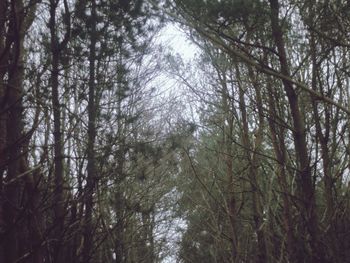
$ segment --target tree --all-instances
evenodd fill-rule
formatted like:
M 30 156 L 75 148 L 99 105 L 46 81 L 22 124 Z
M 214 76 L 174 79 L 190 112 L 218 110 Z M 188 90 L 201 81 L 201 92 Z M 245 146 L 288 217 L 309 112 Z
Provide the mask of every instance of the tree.
M 258 1 L 172 1 L 168 10 L 174 20 L 186 26 L 192 39 L 206 55 L 211 53 L 203 43 L 207 42 L 227 56 L 225 60 L 235 69 L 235 77 L 228 82 L 239 89 L 228 98 L 237 102 L 230 110 L 241 125 L 241 133 L 235 129 L 233 139 L 240 134 L 241 142 L 240 146 L 246 154 L 247 171 L 238 173 L 251 183 L 252 199 L 245 195 L 244 200 L 252 204 L 250 211 L 254 219 L 258 254 L 256 260 L 272 262 L 280 258 L 293 262 L 311 261 L 312 262 L 340 260 L 334 247 L 324 245 L 333 241 L 335 231 L 329 231 L 332 223 L 322 219 L 323 211 L 325 215 L 334 214 L 334 199 L 335 184 L 329 171 L 329 154 L 333 145 L 337 144 L 334 136 L 333 143 L 329 143 L 330 125 L 329 121 L 333 118 L 333 132 L 343 126 L 338 121 L 342 114 L 349 115 L 345 100 L 338 100 L 332 95 L 345 90 L 339 77 L 334 85 L 330 84 L 330 70 L 336 72 L 337 65 L 332 70 L 326 60 L 337 57 L 337 52 L 330 52 L 343 44 L 329 35 L 336 34 L 338 39 L 343 39 L 343 35 L 336 30 L 331 30 L 323 35 L 317 26 L 334 18 L 315 16 L 315 9 L 325 15 L 330 9 L 337 10 L 338 21 L 344 21 L 342 10 L 346 8 L 340 2 L 336 6 L 317 4 L 311 1 L 303 4 L 298 2 Z M 270 174 L 271 183 L 276 173 L 278 185 L 271 184 L 281 190 L 270 188 L 265 196 L 263 187 L 270 180 L 258 178 L 263 174 Z M 272 195 L 284 201 L 276 206 L 266 202 Z M 186 86 L 197 87 L 186 78 L 182 76 L 181 80 Z M 195 94 L 205 93 L 207 89 L 192 88 Z M 277 239 L 286 240 L 286 247 L 277 245 Z M 257 110 L 249 110 L 246 100 L 251 100 L 251 107 Z M 224 73 L 222 79 L 227 78 L 233 74 Z M 265 121 L 269 124 L 270 134 L 266 130 Z M 287 238 L 281 233 L 281 229 L 285 229 Z M 282 207 L 283 213 L 278 212 L 278 206 Z M 325 190 L 324 198 L 318 195 Z M 213 81 L 219 86 L 223 81 Z M 207 103 L 213 103 L 203 95 Z M 287 12 L 288 8 L 294 8 L 292 12 Z M 237 170 L 234 166 L 227 171 Z M 216 105 L 226 105 L 216 101 Z M 329 76 L 327 81 L 322 75 Z M 254 136 L 249 136 L 250 132 L 254 132 Z M 318 184 L 322 180 L 325 186 Z M 312 108 L 314 115 L 309 114 Z M 334 118 L 329 115 L 334 112 Z M 259 203 L 263 204 L 259 209 Z
M 122 263 L 179 261 L 184 262 L 346 262 L 349 256 L 349 124 L 349 4 L 344 1 L 213 0 L 129 1 L 4 0 L 0 4 L 0 262 L 118 262 Z M 198 50 L 197 56 L 185 63 L 176 52 L 158 44 L 158 34 L 165 20 L 172 25 L 179 23 Z
M 19 258 L 30 260 L 34 262 L 41 259 L 40 243 L 38 230 L 33 224 L 29 223 L 28 233 L 23 224 L 29 219 L 25 214 L 29 212 L 33 213 L 34 218 L 38 216 L 37 212 L 33 206 L 28 202 L 21 199 L 21 195 L 32 194 L 36 191 L 33 181 L 33 171 L 29 170 L 27 163 L 27 145 L 32 134 L 31 132 L 25 133 L 23 123 L 23 97 L 24 89 L 23 85 L 24 79 L 24 68 L 25 58 L 24 43 L 27 32 L 33 21 L 36 8 L 36 2 L 34 1 L 27 5 L 21 1 L 2 1 L 0 11 L 2 16 L 0 24 L 0 36 L 1 34 L 0 55 L 1 66 L 0 73 L 0 97 L 1 103 L 0 132 L 0 144 L 1 158 L 0 163 L 1 169 L 0 178 L 1 207 L 0 220 L 3 227 L 1 242 L 0 260 L 6 262 L 14 262 Z M 32 239 L 29 237 L 33 234 Z

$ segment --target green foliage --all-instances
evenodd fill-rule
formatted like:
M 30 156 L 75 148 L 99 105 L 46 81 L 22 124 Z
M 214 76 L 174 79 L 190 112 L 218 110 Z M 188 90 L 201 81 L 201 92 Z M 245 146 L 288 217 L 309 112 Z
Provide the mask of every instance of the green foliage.
M 197 0 L 183 1 L 179 0 L 175 1 L 177 5 L 194 17 L 202 23 L 220 28 L 220 27 L 225 28 L 229 26 L 234 26 L 238 23 L 247 23 L 248 21 L 252 23 L 262 23 L 264 18 L 264 14 L 268 14 L 268 12 L 264 1 L 258 0 L 250 0 L 246 1 L 242 0 L 219 0 L 211 1 L 201 0 Z

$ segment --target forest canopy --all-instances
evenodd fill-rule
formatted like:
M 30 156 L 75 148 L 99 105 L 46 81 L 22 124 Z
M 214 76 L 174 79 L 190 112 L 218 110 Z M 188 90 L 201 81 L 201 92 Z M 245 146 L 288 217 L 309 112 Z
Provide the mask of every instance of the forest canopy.
M 349 262 L 350 254 L 350 10 L 349 1 L 323 0 L 79 0 L 4 0 L 0 2 L 0 263 L 27 263 L 73 263 L 262 262 L 331 262 Z M 164 33 L 170 29 L 187 38 L 174 38 L 175 45 L 164 40 Z M 181 44 L 196 52 L 185 58 L 180 51 Z

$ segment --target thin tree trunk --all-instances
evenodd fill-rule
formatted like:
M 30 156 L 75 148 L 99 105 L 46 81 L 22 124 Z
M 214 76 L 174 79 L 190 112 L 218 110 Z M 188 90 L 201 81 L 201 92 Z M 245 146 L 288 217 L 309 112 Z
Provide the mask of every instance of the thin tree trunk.
M 96 48 L 96 43 L 97 39 L 96 32 L 96 25 L 97 21 L 96 12 L 96 0 L 91 0 L 91 18 L 89 58 L 89 87 L 88 110 L 88 144 L 87 157 L 88 161 L 87 168 L 87 183 L 85 193 L 85 207 L 84 238 L 83 257 L 83 262 L 86 263 L 90 262 L 91 256 L 91 252 L 93 248 L 93 224 L 92 220 L 93 200 L 93 193 L 96 182 L 96 177 L 95 152 L 94 148 L 96 135 L 96 104 L 95 97 L 96 93 L 95 74 Z
M 63 152 L 63 141 L 61 127 L 61 109 L 59 95 L 59 67 L 60 51 L 59 42 L 57 34 L 56 15 L 57 6 L 59 1 L 54 0 L 50 0 L 50 18 L 49 25 L 51 37 L 51 63 L 52 68 L 51 75 L 52 100 L 54 123 L 54 181 L 54 197 L 53 201 L 54 213 L 54 218 L 53 222 L 54 226 L 53 243 L 53 254 L 54 262 L 61 263 L 64 255 L 61 250 L 62 248 L 65 213 L 64 208 L 64 195 L 63 191 L 64 181 L 63 158 L 62 156 Z
M 6 18 L 6 2 L 1 0 L 0 5 L 0 18 L 1 16 L 0 23 L 0 194 L 1 196 L 3 177 L 3 173 L 5 169 L 6 163 L 6 156 L 5 152 L 6 148 L 6 142 L 7 134 L 6 130 L 7 124 L 7 109 L 6 111 L 7 104 L 5 98 L 5 88 L 6 90 L 5 82 L 5 78 L 4 78 L 8 68 L 7 61 L 9 52 L 6 50 L 8 43 L 8 38 L 6 38 L 6 30 L 5 26 Z M 3 219 L 3 215 L 1 211 L 2 208 L 0 203 L 0 224 L 2 224 Z
M 335 235 L 336 231 L 333 220 L 335 206 L 334 202 L 333 193 L 333 179 L 331 173 L 331 163 L 329 143 L 330 129 L 330 121 L 331 115 L 329 106 L 325 104 L 324 115 L 325 120 L 324 125 L 325 130 L 323 134 L 321 123 L 320 113 L 318 111 L 318 104 L 317 100 L 313 97 L 311 97 L 316 130 L 316 136 L 321 147 L 321 153 L 323 168 L 324 178 L 325 200 L 326 208 L 325 217 L 325 221 L 328 231 L 327 233 L 330 240 L 331 253 L 332 253 L 331 257 L 334 262 L 338 262 L 337 257 L 337 248 Z M 310 49 L 312 65 L 312 80 L 311 84 L 313 90 L 317 91 L 317 75 L 321 73 L 319 73 L 319 67 L 317 63 L 315 34 L 312 30 L 310 33 Z M 314 15 L 313 6 L 309 6 L 310 17 L 310 21 L 314 21 Z M 338 120 L 334 119 L 333 123 L 337 126 Z M 323 94 L 323 88 L 321 83 L 320 88 Z
M 226 176 L 228 181 L 227 192 L 227 207 L 230 224 L 231 236 L 231 261 L 234 262 L 238 259 L 238 250 L 237 227 L 236 223 L 237 219 L 236 210 L 236 201 L 234 188 L 235 182 L 233 167 L 232 147 L 233 125 L 233 119 L 232 112 L 230 106 L 230 101 L 225 69 L 221 72 L 219 67 L 215 68 L 222 88 L 221 93 L 222 112 L 223 116 L 221 120 L 221 124 L 223 133 L 223 137 L 222 146 L 226 151 L 222 157 L 224 159 L 226 167 Z
M 6 30 L 5 26 L 6 16 L 6 1 L 0 1 L 0 17 L 3 19 L 0 19 L 0 228 L 5 230 L 6 226 L 4 208 L 4 203 L 3 180 L 4 172 L 6 168 L 7 158 L 6 154 L 7 138 L 7 100 L 5 100 L 5 75 L 7 71 L 7 59 L 8 53 L 6 50 Z M 4 255 L 5 251 L 3 246 L 3 242 L 0 240 L 0 262 L 5 262 Z M 0 239 L 4 240 L 1 235 Z
M 243 87 L 241 86 L 240 71 L 237 64 L 236 66 L 236 71 L 239 88 L 239 105 L 242 117 L 242 128 L 243 126 L 242 134 L 242 144 L 244 145 L 247 159 L 249 163 L 248 177 L 250 182 L 252 194 L 252 216 L 254 224 L 254 229 L 256 233 L 257 237 L 258 244 L 258 248 L 255 261 L 260 263 L 267 262 L 267 252 L 266 239 L 263 228 L 261 227 L 263 222 L 262 214 L 262 210 L 260 196 L 257 179 L 259 163 L 256 153 L 257 148 L 259 148 L 262 142 L 263 130 L 263 125 L 264 121 L 261 113 L 259 108 L 259 125 L 256 131 L 256 136 L 254 144 L 256 149 L 253 149 L 249 138 L 249 134 L 248 121 Z M 254 83 L 252 72 L 250 72 L 250 78 Z M 255 90 L 259 89 L 257 86 Z
M 297 259 L 299 254 L 296 249 L 297 247 L 293 231 L 291 207 L 291 202 L 289 196 L 290 194 L 288 188 L 287 173 L 286 169 L 287 161 L 286 155 L 287 156 L 285 144 L 284 134 L 285 132 L 283 127 L 278 127 L 275 122 L 278 118 L 276 110 L 277 105 L 276 105 L 275 101 L 278 103 L 280 100 L 277 95 L 273 96 L 273 91 L 271 87 L 272 84 L 269 75 L 267 84 L 268 88 L 268 92 L 269 118 L 269 125 L 272 142 L 276 158 L 278 162 L 278 168 L 277 173 L 279 185 L 282 193 L 283 207 L 283 217 L 284 229 L 286 234 L 287 254 L 288 261 L 292 263 L 302 262 L 302 258 Z

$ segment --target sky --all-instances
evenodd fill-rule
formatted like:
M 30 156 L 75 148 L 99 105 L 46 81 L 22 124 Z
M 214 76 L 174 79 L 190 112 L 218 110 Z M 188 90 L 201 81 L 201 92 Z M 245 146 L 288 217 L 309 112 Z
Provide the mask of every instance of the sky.
M 175 52 L 173 53 L 178 53 L 183 59 L 186 63 L 187 62 L 194 58 L 196 53 L 198 53 L 198 47 L 192 43 L 191 42 L 187 37 L 185 32 L 181 29 L 179 25 L 171 24 L 169 24 L 166 26 L 160 31 L 158 41 L 162 44 L 167 47 L 169 47 Z
M 199 51 L 198 47 L 192 43 L 187 37 L 185 32 L 177 25 L 173 24 L 168 24 L 160 31 L 156 42 L 164 47 L 166 51 L 174 55 L 180 55 L 182 59 L 185 63 L 189 63 L 196 55 Z M 168 241 L 168 246 L 175 250 L 179 249 L 176 243 L 181 239 L 181 234 L 177 230 L 179 227 L 182 228 L 186 227 L 186 223 L 182 220 L 173 220 L 174 224 L 165 235 Z M 158 79 L 159 83 L 166 83 L 164 88 L 170 92 L 180 84 L 176 83 L 175 79 L 170 79 L 169 75 L 164 74 L 156 79 Z M 176 251 L 171 251 L 172 253 L 168 255 L 163 259 L 162 263 L 172 263 L 176 262 Z

